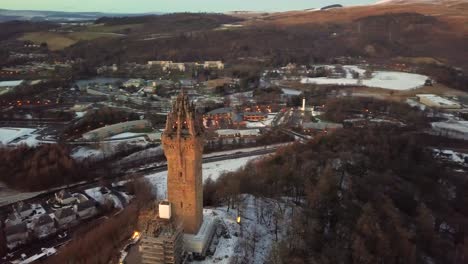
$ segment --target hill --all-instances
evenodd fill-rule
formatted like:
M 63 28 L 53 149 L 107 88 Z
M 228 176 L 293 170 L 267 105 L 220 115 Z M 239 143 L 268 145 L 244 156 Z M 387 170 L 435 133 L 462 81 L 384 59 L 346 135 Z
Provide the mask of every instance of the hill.
M 36 21 L 66 22 L 77 21 L 93 21 L 101 17 L 111 17 L 134 16 L 141 16 L 142 14 L 111 13 L 91 12 L 74 12 L 52 11 L 45 11 L 23 10 L 14 10 L 0 9 L 0 22 L 3 22 L 15 20 Z M 162 14 L 160 13 L 151 13 L 154 14 Z
M 343 56 L 358 57 L 383 60 L 399 56 L 408 57 L 429 57 L 452 66 L 468 69 L 468 62 L 464 58 L 468 57 L 468 30 L 466 26 L 468 19 L 461 9 L 468 9 L 463 3 L 455 7 L 439 8 L 434 5 L 411 5 L 411 8 L 404 8 L 397 5 L 377 5 L 334 9 L 319 11 L 299 11 L 248 16 L 244 21 L 235 20 L 233 16 L 208 14 L 183 14 L 160 16 L 149 22 L 144 22 L 139 28 L 133 29 L 124 40 L 99 40 L 94 43 L 87 42 L 86 45 L 95 45 L 98 51 L 101 44 L 107 47 L 105 53 L 93 54 L 91 58 L 108 58 L 105 63 L 117 62 L 116 53 L 120 52 L 122 61 L 144 62 L 151 59 L 190 60 L 221 59 L 232 61 L 241 58 L 255 58 L 273 64 L 282 64 L 292 62 L 325 62 L 331 58 Z M 82 54 L 83 45 L 79 43 L 66 52 L 72 56 Z M 239 25 L 228 30 L 217 30 L 219 26 L 226 23 L 235 23 Z M 125 24 L 114 18 L 109 24 Z M 127 50 L 122 53 L 122 46 Z

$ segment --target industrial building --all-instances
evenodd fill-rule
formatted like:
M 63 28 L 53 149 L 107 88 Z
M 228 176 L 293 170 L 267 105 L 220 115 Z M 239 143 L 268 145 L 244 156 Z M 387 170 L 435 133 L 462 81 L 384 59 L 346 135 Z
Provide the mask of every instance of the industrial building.
M 119 123 L 103 127 L 90 131 L 86 133 L 82 136 L 85 140 L 94 141 L 104 140 L 105 139 L 121 133 L 128 132 L 134 130 L 147 129 L 151 128 L 151 123 L 147 120 L 134 120 L 136 121 L 131 121 Z

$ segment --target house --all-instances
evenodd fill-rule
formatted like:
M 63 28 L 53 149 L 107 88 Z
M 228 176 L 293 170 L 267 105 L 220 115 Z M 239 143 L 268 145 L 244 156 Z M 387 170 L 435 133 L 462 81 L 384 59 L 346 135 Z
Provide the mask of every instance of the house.
M 171 70 L 177 70 L 183 72 L 187 71 L 186 70 L 186 67 L 184 63 L 169 63 L 168 65 L 164 66 L 163 65 L 163 69 L 164 71 Z
M 268 114 L 261 112 L 244 112 L 243 115 L 243 119 L 246 121 L 251 121 L 255 122 L 262 121 L 268 118 Z
M 56 201 L 62 205 L 69 205 L 76 202 L 76 198 L 72 196 L 69 192 L 65 190 L 61 190 L 61 191 L 55 194 Z
M 75 205 L 75 210 L 78 215 L 81 219 L 86 219 L 94 216 L 97 214 L 97 210 L 94 201 L 90 200 L 89 200 L 82 202 Z
M 242 130 L 236 129 L 220 129 L 215 132 L 216 133 L 218 137 L 218 141 L 220 141 L 224 144 L 241 144 L 252 143 L 256 142 L 256 139 L 261 135 L 259 129 L 240 129 Z
M 128 80 L 121 85 L 126 88 L 133 87 L 139 88 L 141 86 L 145 85 L 145 81 L 142 79 L 130 79 Z
M 27 241 L 29 237 L 28 231 L 26 223 L 21 223 L 19 224 L 5 227 L 4 231 L 8 249 L 12 249 L 21 244 L 25 244 Z
M 224 63 L 221 61 L 205 61 L 203 65 L 204 69 L 224 69 Z
M 148 65 L 151 66 L 159 66 L 164 67 L 162 66 L 167 65 L 173 62 L 171 61 L 148 61 Z
M 31 204 L 22 202 L 20 202 L 16 210 L 21 218 L 24 218 L 31 215 L 33 211 Z
M 61 228 L 69 226 L 72 223 L 76 220 L 76 215 L 73 209 L 71 208 L 63 208 L 65 209 L 60 209 L 55 211 L 54 215 L 58 225 Z
M 47 214 L 44 214 L 39 217 L 33 220 L 33 232 L 36 238 L 43 238 L 55 233 L 56 232 L 56 228 L 55 227 L 54 222 L 51 216 Z
M 225 118 L 231 118 L 231 117 L 233 113 L 233 109 L 229 107 L 224 107 L 226 108 L 221 108 L 215 109 L 207 113 L 206 112 L 206 116 L 216 119 Z

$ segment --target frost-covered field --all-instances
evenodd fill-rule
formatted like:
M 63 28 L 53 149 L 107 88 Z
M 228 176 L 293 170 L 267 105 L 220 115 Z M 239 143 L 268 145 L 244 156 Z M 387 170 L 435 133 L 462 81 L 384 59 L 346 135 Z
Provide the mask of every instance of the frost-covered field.
M 232 172 L 237 170 L 245 165 L 250 161 L 258 158 L 262 156 L 253 156 L 249 157 L 246 157 L 235 159 L 221 161 L 209 163 L 204 163 L 202 167 L 203 173 L 203 180 L 210 178 L 215 181 L 221 174 L 228 172 Z M 167 171 L 152 174 L 145 176 L 152 184 L 157 194 L 157 199 L 165 199 L 167 196 Z
M 394 90 L 399 90 L 401 91 L 415 89 L 419 88 L 424 85 L 428 77 L 423 75 L 402 72 L 386 71 L 375 71 L 370 79 L 353 79 L 352 74 L 353 71 L 359 73 L 361 77 L 364 74 L 365 70 L 357 66 L 348 65 L 343 67 L 346 72 L 346 78 L 330 78 L 326 77 L 312 78 L 302 78 L 300 83 L 307 84 L 332 85 L 345 85 L 362 86 Z M 332 68 L 331 66 L 325 66 Z

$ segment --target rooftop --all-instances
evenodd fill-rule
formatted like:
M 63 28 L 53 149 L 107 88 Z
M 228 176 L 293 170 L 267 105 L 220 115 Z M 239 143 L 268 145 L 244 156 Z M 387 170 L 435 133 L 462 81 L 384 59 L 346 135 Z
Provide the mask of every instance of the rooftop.
M 60 209 L 56 211 L 55 210 L 55 214 L 54 212 L 56 218 L 64 218 L 74 215 L 75 213 L 72 208 L 63 208 L 65 209 Z
M 45 224 L 53 223 L 53 220 L 50 215 L 46 214 L 44 214 L 39 217 L 40 218 L 35 219 L 35 225 L 38 226 L 47 225 Z
M 228 114 L 232 112 L 233 111 L 231 107 L 224 107 L 226 108 L 221 108 L 215 109 L 207 113 L 209 115 L 224 114 Z
M 19 85 L 24 81 L 22 80 L 12 80 L 10 81 L 0 81 L 0 87 L 14 87 Z
M 431 94 L 417 94 L 416 96 L 421 99 L 422 98 L 424 98 L 431 101 L 431 102 L 440 106 L 459 106 L 459 104 L 458 103 L 448 99 L 442 97 L 437 95 Z
M 95 202 L 91 200 L 88 200 L 77 204 L 77 209 L 78 211 L 82 211 L 87 209 L 90 208 L 95 207 Z
M 451 120 L 453 121 L 441 122 L 435 122 L 431 124 L 433 128 L 447 129 L 460 132 L 461 133 L 468 133 L 468 121 L 457 121 Z
M 26 223 L 22 223 L 17 225 L 6 227 L 5 230 L 5 235 L 7 236 L 16 234 L 21 233 L 26 233 L 27 231 L 27 227 Z

